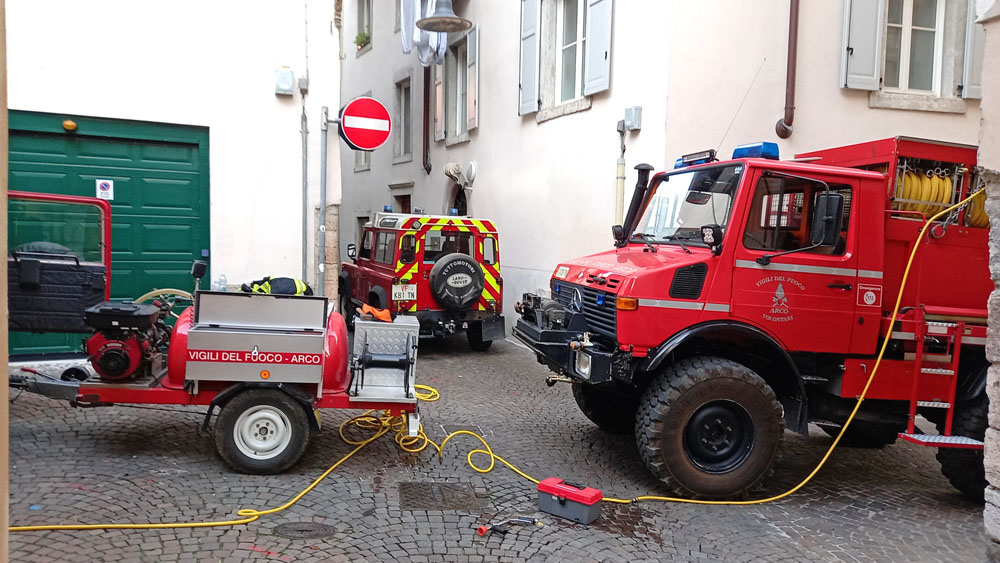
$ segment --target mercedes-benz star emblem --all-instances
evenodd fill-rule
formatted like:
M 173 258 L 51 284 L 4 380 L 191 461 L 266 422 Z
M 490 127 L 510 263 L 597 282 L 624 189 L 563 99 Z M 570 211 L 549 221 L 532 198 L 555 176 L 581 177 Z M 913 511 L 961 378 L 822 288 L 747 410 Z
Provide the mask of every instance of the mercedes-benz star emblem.
M 583 298 L 581 293 L 579 289 L 574 289 L 573 292 L 570 303 L 571 308 L 578 312 L 582 312 L 583 302 Z

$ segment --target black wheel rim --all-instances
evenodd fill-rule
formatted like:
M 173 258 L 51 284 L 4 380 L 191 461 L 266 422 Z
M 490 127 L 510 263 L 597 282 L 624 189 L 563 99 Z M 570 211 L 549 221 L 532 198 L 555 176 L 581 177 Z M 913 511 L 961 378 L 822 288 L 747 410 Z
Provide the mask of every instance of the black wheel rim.
M 725 473 L 738 467 L 748 458 L 754 443 L 754 429 L 751 417 L 743 407 L 736 402 L 725 400 L 716 400 L 702 405 L 690 418 L 684 429 L 684 448 L 689 459 L 702 470 L 711 473 Z

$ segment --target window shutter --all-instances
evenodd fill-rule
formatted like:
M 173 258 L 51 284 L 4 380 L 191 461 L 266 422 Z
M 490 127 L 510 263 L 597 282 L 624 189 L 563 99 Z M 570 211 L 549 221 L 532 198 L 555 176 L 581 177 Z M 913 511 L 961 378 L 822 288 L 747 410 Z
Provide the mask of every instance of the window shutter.
M 881 85 L 881 62 L 883 54 L 883 41 L 885 22 L 885 0 L 845 0 L 841 67 L 840 78 L 841 87 L 866 90 L 878 90 Z
M 983 25 L 976 23 L 976 0 L 968 0 L 968 9 L 961 95 L 968 99 L 972 98 L 981 99 L 981 90 L 985 36 L 985 29 Z
M 469 32 L 467 39 L 467 123 L 466 130 L 472 130 L 478 126 L 478 96 L 479 74 L 478 56 L 479 44 L 479 35 L 478 26 L 474 26 Z
M 609 89 L 610 81 L 610 58 L 613 4 L 613 0 L 587 0 L 586 56 L 585 61 L 583 94 L 586 96 Z
M 434 105 L 434 140 L 439 141 L 445 139 L 445 114 L 444 116 L 445 107 L 443 81 L 444 65 L 433 65 Z
M 520 60 L 519 77 L 518 115 L 524 115 L 537 112 L 539 108 L 539 56 L 540 0 L 521 0 Z

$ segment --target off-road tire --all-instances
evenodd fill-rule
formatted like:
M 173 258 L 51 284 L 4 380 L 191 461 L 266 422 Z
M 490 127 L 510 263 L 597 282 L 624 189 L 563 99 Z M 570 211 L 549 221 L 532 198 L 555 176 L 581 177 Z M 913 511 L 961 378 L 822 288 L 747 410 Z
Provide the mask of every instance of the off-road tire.
M 341 287 L 339 291 L 338 300 L 338 309 L 345 320 L 346 326 L 348 330 L 353 330 L 354 324 L 355 311 L 349 292 L 346 288 Z
M 493 342 L 492 340 L 483 340 L 482 333 L 482 324 L 481 320 L 476 322 L 470 322 L 466 330 L 466 334 L 471 350 L 482 352 L 488 350 L 491 346 Z
M 572 383 L 572 392 L 575 400 L 582 413 L 602 430 L 614 434 L 628 434 L 635 431 L 635 414 L 637 403 L 635 399 L 630 399 L 617 394 L 606 392 L 599 387 L 593 385 L 581 383 Z
M 971 500 L 984 503 L 984 491 L 987 484 L 984 467 L 984 451 L 980 449 L 948 448 L 939 448 L 936 456 L 941 466 L 941 472 L 958 491 Z M 964 436 L 983 441 L 988 423 L 989 400 L 984 391 L 980 396 L 956 404 L 952 427 L 952 436 Z M 944 420 L 937 424 L 939 433 L 944 431 Z
M 695 357 L 676 362 L 654 377 L 640 399 L 635 418 L 635 435 L 640 456 L 649 470 L 677 494 L 696 498 L 718 499 L 740 497 L 771 473 L 783 432 L 783 409 L 769 385 L 750 369 L 734 361 L 715 357 Z M 713 446 L 721 448 L 722 454 L 707 451 Z M 724 457 L 712 459 L 713 453 Z
M 881 424 L 865 421 L 852 421 L 838 445 L 852 448 L 873 449 L 880 448 L 894 443 L 903 429 L 892 425 Z M 819 426 L 825 433 L 834 438 L 840 433 L 841 427 Z
M 467 255 L 455 252 L 441 257 L 434 265 L 429 274 L 429 285 L 431 293 L 443 309 L 450 310 L 465 310 L 477 303 L 485 287 L 485 277 L 479 263 L 473 258 Z M 463 285 L 458 284 L 463 281 Z
M 303 455 L 308 444 L 311 431 L 305 408 L 285 392 L 275 389 L 248 389 L 237 395 L 223 407 L 216 421 L 214 431 L 215 443 L 218 453 L 225 463 L 237 471 L 248 474 L 265 475 L 281 473 L 296 463 Z M 281 431 L 277 435 L 280 442 L 287 432 L 287 445 L 257 456 L 248 455 L 245 450 L 252 449 L 252 443 L 237 437 L 235 430 L 238 423 L 252 429 L 255 419 L 240 418 L 246 412 L 265 425 L 278 420 Z M 268 446 L 265 440 L 260 445 Z

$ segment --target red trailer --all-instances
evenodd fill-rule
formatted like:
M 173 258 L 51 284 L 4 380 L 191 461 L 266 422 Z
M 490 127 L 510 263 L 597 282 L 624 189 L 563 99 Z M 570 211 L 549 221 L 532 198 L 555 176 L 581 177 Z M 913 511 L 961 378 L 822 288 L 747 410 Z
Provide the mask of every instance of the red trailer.
M 266 475 L 283 471 L 295 463 L 305 451 L 311 431 L 319 429 L 318 408 L 389 410 L 394 414 L 408 413 L 411 433 L 417 429 L 415 377 L 418 325 L 405 317 L 391 324 L 363 321 L 356 322 L 357 343 L 351 354 L 345 320 L 324 298 L 206 291 L 197 291 L 198 280 L 207 272 L 205 263 L 197 260 L 192 269 L 196 287 L 193 303 L 173 318 L 177 303 L 163 299 L 147 303 L 109 301 L 111 211 L 108 203 L 100 199 L 10 192 L 12 202 L 45 202 L 45 209 L 28 205 L 17 212 L 33 220 L 15 222 L 12 245 L 19 247 L 8 260 L 12 330 L 88 333 L 82 358 L 94 371 L 77 369 L 59 378 L 36 372 L 12 375 L 9 385 L 84 407 L 137 404 L 207 405 L 203 426 L 206 430 L 217 406 L 220 410 L 214 427 L 215 443 L 222 458 L 235 470 Z M 100 237 L 82 235 L 65 245 L 58 243 L 63 231 L 75 229 L 82 209 L 86 216 L 95 218 Z

